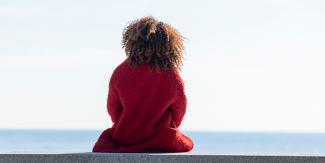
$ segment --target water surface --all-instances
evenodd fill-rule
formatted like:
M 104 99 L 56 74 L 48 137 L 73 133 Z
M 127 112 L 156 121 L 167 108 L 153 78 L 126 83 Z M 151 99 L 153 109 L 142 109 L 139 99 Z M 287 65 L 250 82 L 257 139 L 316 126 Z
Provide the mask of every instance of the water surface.
M 194 140 L 195 146 L 192 152 L 201 153 L 235 154 L 269 154 L 312 155 L 320 155 L 325 156 L 325 133 L 268 133 L 246 132 L 184 132 Z M 0 130 L 0 153 L 36 153 L 40 152 L 45 153 L 58 153 L 90 152 L 101 131 L 97 130 L 75 130 L 71 131 L 67 130 Z

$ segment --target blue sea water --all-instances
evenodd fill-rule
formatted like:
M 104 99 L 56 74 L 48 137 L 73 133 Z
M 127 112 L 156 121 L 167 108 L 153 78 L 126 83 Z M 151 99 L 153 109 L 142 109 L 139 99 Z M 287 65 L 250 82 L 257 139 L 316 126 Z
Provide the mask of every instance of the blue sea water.
M 283 154 L 306 155 L 320 155 L 325 156 L 325 133 L 265 133 L 243 132 L 184 132 L 194 140 L 195 146 L 192 152 L 199 153 L 235 154 Z M 91 130 L 70 131 L 68 130 L 0 130 L 0 153 L 36 153 L 40 152 L 47 153 L 65 153 L 86 152 L 90 152 L 101 131 Z

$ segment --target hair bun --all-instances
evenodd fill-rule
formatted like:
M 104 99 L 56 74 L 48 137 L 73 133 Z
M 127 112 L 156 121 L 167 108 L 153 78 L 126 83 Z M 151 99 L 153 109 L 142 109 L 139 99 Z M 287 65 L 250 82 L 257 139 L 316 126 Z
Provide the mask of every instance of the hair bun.
M 140 24 L 137 28 L 137 36 L 144 40 L 148 40 L 151 34 L 152 35 L 156 33 L 157 26 L 156 28 L 157 25 L 157 22 L 155 21 L 149 21 L 144 24 Z

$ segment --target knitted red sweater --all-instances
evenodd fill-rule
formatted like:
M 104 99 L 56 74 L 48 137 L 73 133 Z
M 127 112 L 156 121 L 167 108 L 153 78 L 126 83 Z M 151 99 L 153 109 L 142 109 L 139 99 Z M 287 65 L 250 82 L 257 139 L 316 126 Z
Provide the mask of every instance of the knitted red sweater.
M 107 103 L 107 109 L 114 126 L 103 131 L 93 149 L 93 152 L 183 152 L 190 151 L 193 147 L 193 143 L 191 139 L 178 130 L 178 126 L 180 125 L 186 110 L 186 98 L 184 90 L 184 85 L 178 71 L 167 70 L 163 70 L 159 72 L 154 71 L 150 71 L 148 63 L 132 68 L 128 64 L 128 60 L 124 60 L 114 71 L 110 79 Z

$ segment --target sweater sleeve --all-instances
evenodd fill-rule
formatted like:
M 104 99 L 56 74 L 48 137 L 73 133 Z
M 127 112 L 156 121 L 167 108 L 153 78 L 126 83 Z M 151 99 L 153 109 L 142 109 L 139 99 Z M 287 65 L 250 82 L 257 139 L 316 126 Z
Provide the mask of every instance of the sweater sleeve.
M 172 115 L 172 119 L 176 126 L 177 127 L 179 127 L 182 121 L 186 111 L 187 102 L 187 98 L 185 94 L 184 86 L 184 82 L 183 81 L 179 75 L 178 73 L 177 76 L 177 87 L 176 92 L 177 90 L 176 96 L 176 98 L 175 102 L 171 105 Z
M 113 123 L 116 123 L 118 120 L 122 112 L 121 104 L 117 93 L 116 94 L 116 90 L 114 90 L 111 88 L 110 87 L 107 99 L 107 110 L 110 116 Z
M 123 110 L 119 95 L 118 94 L 117 90 L 114 85 L 114 73 L 116 72 L 114 72 L 110 80 L 109 84 L 109 88 L 107 100 L 107 109 L 108 113 L 110 116 L 113 123 L 117 123 L 121 115 Z

